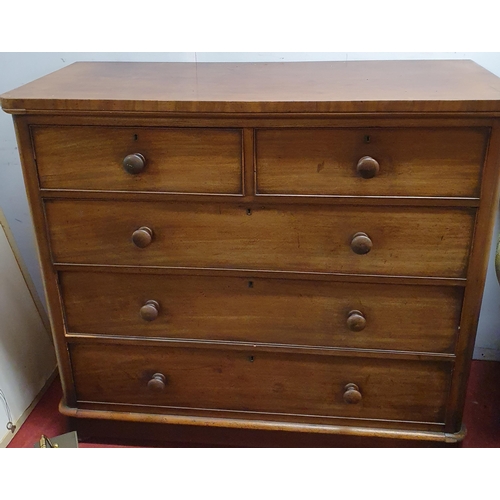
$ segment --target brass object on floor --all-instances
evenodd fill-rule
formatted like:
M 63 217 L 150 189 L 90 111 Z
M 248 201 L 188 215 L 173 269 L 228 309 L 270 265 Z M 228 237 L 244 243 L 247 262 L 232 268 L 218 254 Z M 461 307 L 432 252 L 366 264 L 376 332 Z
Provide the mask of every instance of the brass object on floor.
M 40 440 L 36 443 L 34 445 L 35 448 L 78 448 L 78 439 L 76 431 L 74 431 L 58 436 L 49 439 L 46 435 L 42 434 Z

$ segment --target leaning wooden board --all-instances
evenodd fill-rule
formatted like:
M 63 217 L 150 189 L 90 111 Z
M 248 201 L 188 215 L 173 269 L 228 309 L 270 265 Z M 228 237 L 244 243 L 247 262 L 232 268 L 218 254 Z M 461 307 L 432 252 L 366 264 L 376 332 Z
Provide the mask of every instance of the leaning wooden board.
M 141 422 L 386 437 L 454 442 L 463 439 L 462 413 L 496 209 L 500 155 L 500 79 L 469 61 L 375 61 L 344 63 L 201 64 L 152 63 L 78 63 L 1 96 L 2 109 L 13 114 L 40 255 L 64 393 L 60 411 L 74 417 Z

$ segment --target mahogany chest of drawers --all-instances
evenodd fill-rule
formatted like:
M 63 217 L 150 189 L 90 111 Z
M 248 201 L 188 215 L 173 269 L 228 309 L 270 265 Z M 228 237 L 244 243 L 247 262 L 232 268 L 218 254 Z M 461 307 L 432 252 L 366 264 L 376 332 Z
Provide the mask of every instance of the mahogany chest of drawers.
M 500 147 L 500 80 L 470 61 L 393 61 L 389 62 L 234 64 L 142 63 L 78 63 L 1 96 L 3 110 L 13 114 L 27 190 L 33 216 L 64 395 L 60 410 L 66 415 L 83 418 L 364 436 L 381 436 L 453 442 L 463 438 L 462 412 L 496 209 Z

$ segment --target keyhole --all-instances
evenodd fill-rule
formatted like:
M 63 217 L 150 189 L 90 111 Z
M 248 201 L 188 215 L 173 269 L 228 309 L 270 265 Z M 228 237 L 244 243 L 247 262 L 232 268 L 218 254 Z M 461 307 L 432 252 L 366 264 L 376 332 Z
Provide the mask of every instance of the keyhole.
M 251 363 L 252 362 L 254 361 L 254 356 L 249 356 L 248 359 Z
M 251 288 L 253 288 L 254 283 L 252 282 L 254 281 L 249 281 L 248 283 L 248 287 Z
M 252 215 L 252 212 L 250 208 L 249 207 L 246 211 L 246 213 L 248 216 Z
M 134 141 L 137 141 L 138 139 L 138 135 L 136 134 L 135 133 L 133 137 Z
M 369 142 L 370 144 L 371 139 L 370 135 L 365 135 L 364 138 L 364 142 L 368 144 Z

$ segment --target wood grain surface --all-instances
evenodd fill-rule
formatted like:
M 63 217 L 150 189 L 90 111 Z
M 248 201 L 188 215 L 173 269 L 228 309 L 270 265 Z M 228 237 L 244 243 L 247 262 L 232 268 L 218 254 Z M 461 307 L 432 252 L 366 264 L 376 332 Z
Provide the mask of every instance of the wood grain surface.
M 252 279 L 223 277 L 77 272 L 61 272 L 60 281 L 68 333 L 106 334 L 118 336 L 199 339 L 369 349 L 404 350 L 420 352 L 453 353 L 458 328 L 462 302 L 463 288 L 457 287 L 376 285 L 289 280 Z M 357 309 L 366 317 L 366 326 L 360 331 L 351 331 L 347 325 L 348 313 Z M 158 317 L 152 321 L 145 321 L 140 314 L 141 307 L 149 300 L 156 300 L 160 306 Z
M 219 204 L 76 201 L 58 200 L 45 202 L 54 262 L 63 263 L 88 263 L 110 265 L 158 266 L 324 272 L 450 277 L 465 276 L 474 220 L 474 209 L 383 208 L 300 206 L 245 206 Z M 356 255 L 351 248 L 351 239 L 359 231 L 367 233 L 373 242 L 373 248 L 367 255 Z M 152 243 L 146 248 L 137 248 L 131 241 L 132 233 L 142 226 L 150 227 L 154 234 Z
M 219 409 L 246 412 L 355 417 L 359 418 L 405 420 L 442 423 L 451 367 L 449 363 L 321 357 L 304 355 L 242 352 L 232 352 L 214 349 L 190 349 L 154 348 L 118 345 L 112 346 L 79 344 L 70 346 L 70 350 L 78 400 L 83 401 L 159 406 L 179 408 Z M 347 383 L 355 383 L 360 389 L 363 398 L 361 404 L 346 404 L 343 397 Z M 155 391 L 148 388 L 148 383 L 155 373 L 162 373 L 166 379 L 165 391 Z
M 93 190 L 175 192 L 196 193 L 224 193 L 237 194 L 242 192 L 242 130 L 150 128 L 130 127 L 62 127 L 35 127 L 31 128 L 41 188 L 50 188 Z M 125 156 L 136 153 L 142 154 L 147 159 L 144 171 L 135 175 L 127 173 L 122 165 Z
M 497 77 L 471 61 L 452 60 L 436 61 L 378 61 L 267 63 L 194 63 L 82 62 L 73 64 L 1 96 L 0 101 L 4 110 L 12 112 L 36 111 L 40 110 L 82 112 L 231 112 L 309 112 L 386 112 L 500 112 L 500 83 Z
M 285 129 L 257 130 L 256 139 L 257 192 L 264 194 L 350 195 L 365 196 L 449 196 L 478 197 L 481 175 L 489 133 L 488 128 L 425 128 L 421 129 L 407 128 L 390 129 L 380 128 L 357 128 L 353 129 Z M 370 156 L 380 164 L 380 170 L 373 178 L 365 179 L 356 172 L 357 163 L 363 156 Z

